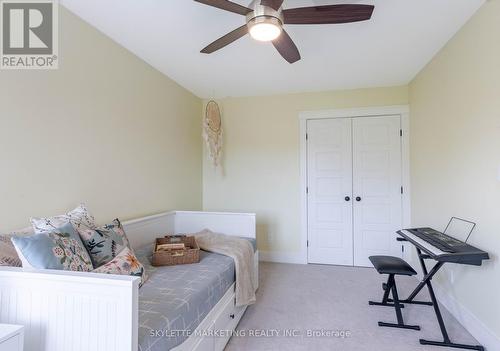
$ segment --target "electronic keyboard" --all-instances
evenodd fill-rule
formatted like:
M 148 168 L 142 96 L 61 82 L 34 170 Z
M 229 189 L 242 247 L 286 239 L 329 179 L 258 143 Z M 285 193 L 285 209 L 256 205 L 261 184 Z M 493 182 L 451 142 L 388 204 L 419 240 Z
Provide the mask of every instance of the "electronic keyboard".
M 455 246 L 459 246 L 464 244 L 462 242 L 447 235 L 431 228 L 419 228 L 415 229 L 408 229 L 408 231 L 420 238 L 436 247 L 442 251 L 452 253 L 456 252 Z
M 486 252 L 448 235 L 431 228 L 414 228 L 401 230 L 397 232 L 401 237 L 410 242 L 433 259 L 437 261 L 480 266 L 483 260 L 489 259 L 489 254 Z

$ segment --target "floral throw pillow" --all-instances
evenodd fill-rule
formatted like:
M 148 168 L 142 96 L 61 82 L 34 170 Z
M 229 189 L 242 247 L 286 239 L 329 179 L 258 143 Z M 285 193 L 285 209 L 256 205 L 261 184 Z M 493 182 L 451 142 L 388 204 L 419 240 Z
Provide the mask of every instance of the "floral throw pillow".
M 83 228 L 88 228 L 92 229 L 96 227 L 95 220 L 88 210 L 84 204 L 80 204 L 77 208 L 65 214 L 52 217 L 48 218 L 37 218 L 35 217 L 31 218 L 31 222 L 34 229 L 37 234 L 42 233 L 52 232 L 56 229 L 61 227 L 67 223 L 70 222 L 76 230 Z
M 80 228 L 78 232 L 90 256 L 95 268 L 99 267 L 111 261 L 124 249 L 130 245 L 122 225 L 118 218 L 111 223 L 98 228 L 92 229 Z
M 35 234 L 31 226 L 27 228 L 22 229 L 6 234 L 0 235 L 0 266 L 4 266 L 21 267 L 22 263 L 11 240 L 12 236 L 27 236 Z
M 147 279 L 145 272 L 145 270 L 143 266 L 134 254 L 133 250 L 127 247 L 118 254 L 114 259 L 98 268 L 92 272 L 105 274 L 126 275 L 136 276 L 141 278 L 140 286 L 142 286 Z
M 89 256 L 78 235 L 71 224 L 67 224 L 48 233 L 38 234 L 26 237 L 12 237 L 11 239 L 22 262 L 22 268 L 41 269 L 49 269 L 62 270 L 81 271 L 88 272 L 94 270 Z

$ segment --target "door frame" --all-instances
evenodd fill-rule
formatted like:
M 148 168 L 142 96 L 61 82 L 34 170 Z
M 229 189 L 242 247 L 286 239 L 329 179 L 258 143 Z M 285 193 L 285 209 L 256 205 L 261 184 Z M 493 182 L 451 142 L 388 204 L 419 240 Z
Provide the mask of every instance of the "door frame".
M 411 204 L 410 171 L 410 109 L 408 105 L 398 105 L 394 106 L 372 107 L 307 111 L 303 111 L 299 113 L 300 128 L 299 127 L 300 147 L 300 249 L 300 262 L 308 264 L 308 251 L 307 242 L 308 238 L 307 205 L 307 129 L 307 121 L 317 119 L 349 118 L 358 117 L 371 118 L 369 117 L 392 116 L 398 116 L 401 118 L 402 140 L 402 184 L 403 188 L 402 201 L 402 226 L 405 228 L 411 227 Z M 407 261 L 410 257 L 410 249 L 404 242 L 402 245 L 404 249 L 403 258 Z

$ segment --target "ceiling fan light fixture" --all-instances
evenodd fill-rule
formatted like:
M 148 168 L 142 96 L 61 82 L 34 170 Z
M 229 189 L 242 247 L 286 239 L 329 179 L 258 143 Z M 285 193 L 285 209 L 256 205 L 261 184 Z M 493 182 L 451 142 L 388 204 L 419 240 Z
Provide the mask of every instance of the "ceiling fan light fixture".
M 256 40 L 266 42 L 273 41 L 281 35 L 282 29 L 282 22 L 278 18 L 270 16 L 260 16 L 254 18 L 248 22 L 249 32 L 252 38 Z
M 266 42 L 270 42 L 284 59 L 291 64 L 301 59 L 300 53 L 296 45 L 283 27 L 291 24 L 300 25 L 339 24 L 366 21 L 371 19 L 375 6 L 360 4 L 339 4 L 293 8 L 283 8 L 284 0 L 254 0 L 246 7 L 230 0 L 194 0 L 198 2 L 246 17 L 246 23 L 216 40 L 201 50 L 201 53 L 210 54 L 225 47 L 248 34 L 255 40 Z

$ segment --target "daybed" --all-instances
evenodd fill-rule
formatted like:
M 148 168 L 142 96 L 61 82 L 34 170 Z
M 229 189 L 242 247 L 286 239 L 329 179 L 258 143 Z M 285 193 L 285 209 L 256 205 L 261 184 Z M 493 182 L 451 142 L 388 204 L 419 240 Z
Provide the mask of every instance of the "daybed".
M 205 351 L 223 350 L 246 307 L 236 307 L 234 299 L 234 264 L 231 258 L 213 253 L 202 252 L 200 264 L 157 268 L 150 266 L 148 258 L 154 238 L 166 233 L 192 233 L 205 229 L 255 240 L 255 214 L 250 214 L 175 211 L 142 218 L 122 223 L 138 257 L 145 266 L 149 279 L 139 290 L 139 278 L 135 277 L 61 271 L 28 271 L 17 268 L 0 267 L 0 323 L 25 325 L 25 351 L 66 351 L 81 350 L 125 351 L 190 350 Z M 258 272 L 258 253 L 256 249 L 254 260 Z

